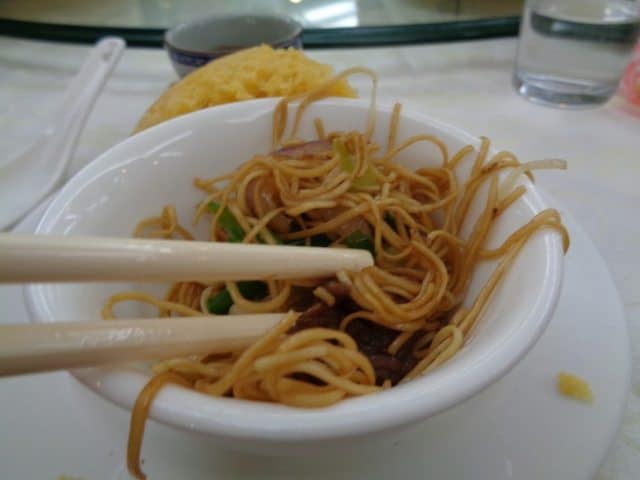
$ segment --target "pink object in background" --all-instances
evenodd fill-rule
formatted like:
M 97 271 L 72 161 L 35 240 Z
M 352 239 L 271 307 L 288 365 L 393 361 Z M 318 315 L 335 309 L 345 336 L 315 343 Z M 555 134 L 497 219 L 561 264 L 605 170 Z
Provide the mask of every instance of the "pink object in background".
M 634 51 L 631 61 L 626 69 L 621 82 L 620 89 L 623 97 L 636 106 L 640 107 L 640 42 L 638 42 Z

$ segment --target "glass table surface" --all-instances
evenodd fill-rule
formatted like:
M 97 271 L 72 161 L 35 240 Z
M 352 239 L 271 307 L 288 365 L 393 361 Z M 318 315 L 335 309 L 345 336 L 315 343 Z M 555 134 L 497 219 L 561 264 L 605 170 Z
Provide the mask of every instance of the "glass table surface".
M 78 0 L 5 0 L 0 3 L 0 34 L 28 38 L 83 43 L 89 43 L 106 34 L 122 35 L 132 46 L 158 47 L 162 45 L 162 36 L 165 29 L 182 22 L 207 15 L 265 13 L 291 16 L 301 23 L 304 29 L 303 41 L 306 48 L 323 47 L 348 47 L 450 41 L 516 35 L 523 0 L 188 0 L 113 0 L 105 2 Z

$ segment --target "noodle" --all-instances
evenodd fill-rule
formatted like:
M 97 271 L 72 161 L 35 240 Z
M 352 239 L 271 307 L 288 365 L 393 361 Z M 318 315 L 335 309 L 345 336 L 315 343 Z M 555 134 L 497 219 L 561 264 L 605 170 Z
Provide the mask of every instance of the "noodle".
M 140 456 L 142 441 L 144 434 L 145 424 L 153 399 L 162 388 L 169 383 L 173 383 L 187 387 L 190 385 L 182 376 L 174 373 L 162 373 L 154 377 L 140 393 L 137 399 L 131 415 L 127 454 L 127 466 L 130 473 L 137 478 L 145 480 L 146 476 L 142 471 L 140 467 Z
M 145 478 L 138 464 L 144 425 L 153 396 L 167 383 L 176 383 L 210 395 L 280 403 L 298 407 L 324 407 L 349 397 L 369 394 L 412 379 L 443 364 L 460 350 L 523 245 L 540 229 L 551 228 L 561 233 L 565 252 L 569 245 L 569 237 L 557 211 L 546 209 L 511 234 L 497 248 L 486 245 L 497 219 L 525 193 L 525 187 L 516 184 L 517 179 L 536 168 L 565 168 L 564 163 L 556 160 L 521 163 L 510 151 L 490 155 L 490 141 L 482 137 L 479 149 L 469 145 L 451 153 L 444 142 L 432 134 L 397 139 L 401 105 L 393 107 L 385 151 L 371 140 L 375 124 L 375 75 L 367 69 L 355 68 L 345 71 L 307 95 L 281 99 L 273 113 L 273 153 L 257 155 L 232 173 L 193 182 L 207 197 L 197 206 L 194 221 L 209 220 L 209 240 L 254 243 L 315 245 L 369 249 L 375 256 L 375 265 L 359 272 L 340 271 L 333 280 L 306 279 L 261 282 L 175 283 L 162 300 L 141 292 L 123 292 L 109 298 L 103 309 L 104 318 L 114 318 L 114 305 L 124 301 L 138 301 L 156 306 L 159 316 L 273 312 L 289 312 L 279 324 L 244 351 L 220 355 L 166 360 L 153 367 L 156 374 L 139 396 L 132 415 L 128 454 L 129 471 L 138 478 Z M 318 140 L 305 143 L 296 137 L 302 115 L 310 103 L 324 97 L 335 83 L 353 73 L 364 73 L 374 80 L 374 93 L 365 132 L 330 132 L 319 118 L 313 121 Z M 160 216 L 141 220 L 135 231 L 135 235 L 189 240 L 193 238 L 180 224 L 173 206 L 164 206 Z M 438 164 L 413 171 L 393 161 L 397 155 L 420 142 L 430 143 L 439 153 Z M 477 265 L 488 259 L 498 259 L 497 267 L 469 305 L 463 306 Z M 460 182 L 457 170 L 461 162 L 475 153 L 469 177 Z M 300 100 L 290 133 L 286 136 L 288 103 Z M 471 205 L 482 205 L 480 214 L 471 218 Z

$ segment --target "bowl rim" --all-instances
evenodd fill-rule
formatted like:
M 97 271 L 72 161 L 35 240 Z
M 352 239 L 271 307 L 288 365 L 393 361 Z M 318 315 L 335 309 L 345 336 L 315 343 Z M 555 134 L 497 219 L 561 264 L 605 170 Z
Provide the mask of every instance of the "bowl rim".
M 224 398 L 216 398 L 175 386 L 165 387 L 154 402 L 150 417 L 176 427 L 229 438 L 267 442 L 308 441 L 342 438 L 387 430 L 424 419 L 462 402 L 491 385 L 519 362 L 537 341 L 550 321 L 559 297 L 563 274 L 563 253 L 558 233 L 549 230 L 540 232 L 544 240 L 545 281 L 539 298 L 527 315 L 528 321 L 514 331 L 508 342 L 503 342 L 486 355 L 471 368 L 435 382 L 442 389 L 433 397 L 426 396 L 420 381 L 414 381 L 377 394 L 351 398 L 342 402 L 365 403 L 358 415 L 333 407 L 312 410 L 278 406 L 268 411 L 268 415 L 285 423 L 256 422 L 264 418 L 263 409 L 258 402 Z M 38 223 L 35 234 L 47 234 L 57 221 L 57 213 L 83 186 L 92 181 L 92 177 L 113 165 L 118 153 L 132 143 L 155 137 L 209 117 L 224 116 L 225 112 L 233 110 L 254 112 L 257 107 L 273 107 L 278 99 L 270 98 L 233 103 L 209 108 L 178 117 L 145 130 L 116 144 L 82 169 L 57 193 Z M 149 377 L 132 368 L 107 366 L 71 371 L 73 376 L 100 395 L 126 409 L 131 409 L 130 390 L 139 391 L 140 385 Z M 472 145 L 478 145 L 479 139 L 458 128 L 407 107 L 401 114 Z M 42 306 L 46 303 L 41 284 L 27 285 L 24 290 L 26 305 L 32 322 L 44 322 Z M 369 100 L 329 98 L 315 103 L 332 107 L 369 109 Z M 547 207 L 535 186 L 531 185 L 525 196 L 535 210 Z M 376 112 L 391 113 L 392 105 L 381 103 L 376 105 Z M 433 384 L 438 370 L 431 374 Z
M 242 20 L 254 19 L 259 20 L 276 20 L 287 26 L 292 28 L 291 32 L 283 33 L 282 36 L 274 40 L 261 42 L 261 44 L 266 44 L 275 48 L 279 48 L 296 41 L 294 40 L 302 35 L 303 26 L 293 18 L 285 15 L 265 14 L 258 14 L 244 15 L 234 14 L 222 15 L 214 14 L 198 19 L 184 22 L 166 30 L 163 37 L 165 47 L 176 52 L 186 55 L 205 56 L 218 56 L 222 53 L 229 53 L 252 47 L 252 45 L 222 47 L 216 47 L 204 50 L 187 48 L 176 45 L 175 36 L 179 32 L 197 25 L 215 24 L 221 21 Z

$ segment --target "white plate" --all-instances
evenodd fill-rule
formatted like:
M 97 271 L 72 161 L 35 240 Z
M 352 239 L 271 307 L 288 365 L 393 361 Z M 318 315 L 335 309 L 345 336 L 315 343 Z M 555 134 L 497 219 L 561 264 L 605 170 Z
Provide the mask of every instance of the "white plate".
M 582 229 L 567 215 L 564 220 L 572 235 L 572 245 L 566 261 L 565 284 L 554 318 L 539 342 L 521 363 L 495 384 L 469 400 L 418 425 L 386 445 L 376 446 L 361 444 L 344 456 L 269 458 L 225 452 L 212 446 L 207 437 L 177 431 L 152 422 L 145 437 L 143 467 L 153 480 L 184 478 L 193 479 L 378 479 L 500 479 L 537 480 L 543 479 L 582 480 L 593 477 L 618 429 L 628 389 L 630 363 L 628 337 L 620 300 L 603 260 Z M 129 478 L 123 465 L 129 414 L 98 397 L 65 373 L 0 380 L 0 478 L 55 478 L 61 474 L 80 476 L 88 480 Z M 597 397 L 594 405 L 584 405 L 560 396 L 554 390 L 554 376 L 560 369 L 576 373 L 588 379 Z M 19 286 L 0 287 L 0 304 L 5 312 L 0 321 L 27 322 Z M 34 231 L 37 215 L 30 216 L 18 229 L 24 232 Z

